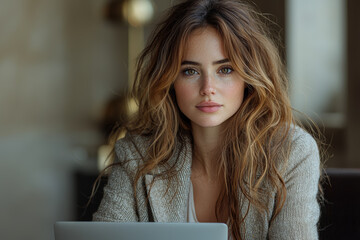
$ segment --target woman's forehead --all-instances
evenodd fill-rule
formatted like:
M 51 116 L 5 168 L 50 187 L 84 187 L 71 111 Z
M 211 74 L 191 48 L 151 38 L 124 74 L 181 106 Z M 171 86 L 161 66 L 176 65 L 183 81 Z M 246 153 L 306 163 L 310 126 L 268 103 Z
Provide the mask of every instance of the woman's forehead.
M 204 54 L 211 55 L 211 53 L 221 53 L 222 58 L 227 58 L 226 53 L 224 50 L 224 43 L 223 39 L 216 29 L 212 27 L 203 27 L 205 28 L 200 28 L 193 31 L 189 35 L 184 43 L 181 54 L 183 59 L 192 56 L 199 54 Z

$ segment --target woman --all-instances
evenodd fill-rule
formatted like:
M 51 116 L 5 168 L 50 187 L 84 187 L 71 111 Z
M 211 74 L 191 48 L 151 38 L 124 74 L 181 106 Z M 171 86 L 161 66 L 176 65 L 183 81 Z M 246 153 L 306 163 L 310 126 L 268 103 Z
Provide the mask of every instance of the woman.
M 110 168 L 109 180 L 100 206 L 94 217 L 95 221 L 218 222 L 227 223 L 233 239 L 318 239 L 317 224 L 319 216 L 319 206 L 317 200 L 320 166 L 318 148 L 313 138 L 295 124 L 287 94 L 287 81 L 282 63 L 277 50 L 258 14 L 248 4 L 233 0 L 189 0 L 174 6 L 156 29 L 147 46 L 139 58 L 133 91 L 139 105 L 139 113 L 127 126 L 127 136 L 115 143 L 115 162 Z

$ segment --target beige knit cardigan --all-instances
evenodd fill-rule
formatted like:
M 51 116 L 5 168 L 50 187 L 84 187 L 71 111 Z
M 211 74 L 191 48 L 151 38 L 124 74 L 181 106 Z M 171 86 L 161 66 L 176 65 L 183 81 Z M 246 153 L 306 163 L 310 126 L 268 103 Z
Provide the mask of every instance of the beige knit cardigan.
M 177 143 L 176 151 L 167 166 L 158 167 L 138 182 L 136 200 L 134 197 L 132 184 L 134 180 L 135 173 L 142 160 L 138 150 L 143 154 L 149 142 L 147 137 L 128 135 L 116 143 L 115 148 L 118 161 L 123 161 L 123 165 L 114 167 L 109 176 L 108 183 L 104 190 L 104 196 L 98 210 L 93 217 L 93 221 L 136 222 L 186 222 L 188 198 L 190 186 L 192 151 L 190 141 L 186 139 L 185 144 Z M 267 202 L 268 212 L 259 212 L 254 206 L 250 205 L 250 210 L 245 220 L 245 224 L 242 230 L 243 239 L 279 239 L 294 240 L 304 239 L 309 240 L 318 239 L 317 225 L 320 213 L 317 197 L 320 171 L 320 161 L 317 145 L 313 138 L 302 129 L 294 127 L 291 136 L 291 153 L 283 176 L 287 191 L 287 196 L 284 206 L 276 218 L 271 221 L 274 208 L 276 192 L 270 189 L 271 193 L 268 197 Z M 150 184 L 155 176 L 168 167 L 173 165 L 177 168 L 177 182 L 172 181 L 168 190 L 166 180 L 157 179 L 152 186 L 151 192 L 147 201 L 147 194 Z M 243 202 L 242 213 L 244 214 L 249 203 L 241 193 L 239 197 Z

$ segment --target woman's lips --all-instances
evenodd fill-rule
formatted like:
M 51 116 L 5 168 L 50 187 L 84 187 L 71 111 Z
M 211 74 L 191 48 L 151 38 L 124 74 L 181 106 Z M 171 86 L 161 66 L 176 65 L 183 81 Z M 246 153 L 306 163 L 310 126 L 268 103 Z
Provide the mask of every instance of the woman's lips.
M 196 108 L 203 112 L 208 113 L 212 113 L 218 111 L 222 106 L 222 105 L 215 102 L 203 102 L 201 103 L 197 105 L 196 104 Z

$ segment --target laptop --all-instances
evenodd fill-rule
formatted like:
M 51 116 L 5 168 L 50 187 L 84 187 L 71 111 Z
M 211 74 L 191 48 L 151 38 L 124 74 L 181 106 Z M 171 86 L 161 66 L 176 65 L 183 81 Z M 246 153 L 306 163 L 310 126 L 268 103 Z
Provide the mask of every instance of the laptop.
M 105 222 L 56 222 L 54 228 L 55 236 L 55 240 L 228 240 L 228 228 L 226 224 L 220 223 L 140 223 L 127 223 Z

